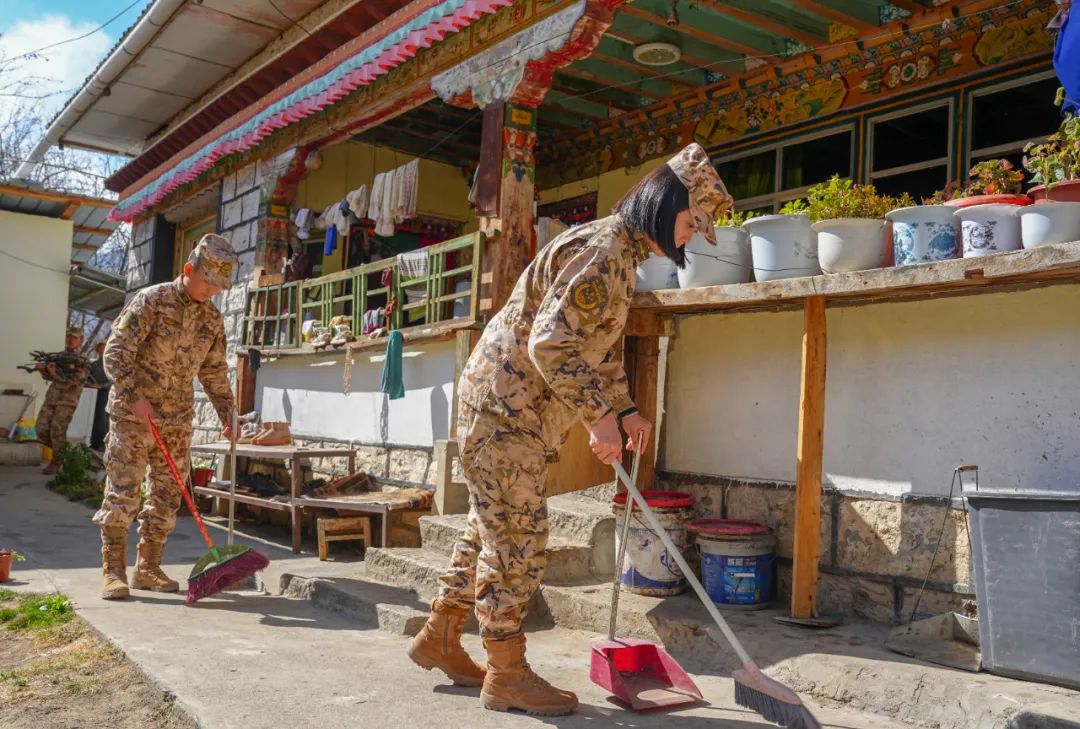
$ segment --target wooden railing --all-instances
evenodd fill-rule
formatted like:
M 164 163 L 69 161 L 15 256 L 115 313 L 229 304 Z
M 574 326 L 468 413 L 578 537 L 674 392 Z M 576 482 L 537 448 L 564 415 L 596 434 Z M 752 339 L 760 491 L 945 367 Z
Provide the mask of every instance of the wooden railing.
M 297 350 L 304 346 L 302 331 L 304 321 L 314 320 L 326 327 L 335 316 L 347 316 L 355 336 L 361 336 L 365 311 L 385 306 L 391 296 L 397 302 L 386 325 L 393 329 L 402 329 L 417 324 L 429 325 L 461 318 L 475 323 L 479 318 L 480 286 L 484 237 L 482 233 L 474 233 L 426 248 L 427 274 L 422 276 L 407 278 L 400 269 L 397 258 L 390 258 L 317 278 L 249 289 L 243 340 L 244 346 L 268 350 Z M 454 303 L 468 299 L 468 309 L 465 317 L 453 315 Z M 457 292 L 456 283 L 467 280 L 469 287 Z M 388 270 L 390 283 L 382 283 Z

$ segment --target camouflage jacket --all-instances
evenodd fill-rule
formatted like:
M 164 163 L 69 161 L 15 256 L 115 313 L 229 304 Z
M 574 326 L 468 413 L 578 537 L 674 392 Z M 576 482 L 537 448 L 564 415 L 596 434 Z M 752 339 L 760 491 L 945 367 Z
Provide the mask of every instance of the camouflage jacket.
M 192 301 L 179 279 L 142 289 L 128 302 L 114 324 L 103 355 L 106 374 L 113 383 L 107 406 L 108 414 L 122 419 L 135 420 L 130 408 L 141 398 L 147 398 L 164 424 L 191 423 L 194 417 L 194 378 L 198 377 L 223 424 L 229 423 L 234 403 L 228 375 L 223 317 L 212 303 Z
M 89 370 L 85 366 L 74 366 L 55 378 L 49 376 L 47 372 L 40 373 L 44 380 L 50 383 L 48 390 L 53 392 L 52 396 L 55 401 L 77 403 L 85 386 Z M 73 354 L 78 354 L 69 350 L 64 350 Z
M 610 412 L 619 414 L 634 407 L 629 394 L 626 376 L 615 349 L 620 340 L 635 289 L 635 268 L 649 253 L 644 240 L 630 235 L 616 215 L 563 232 L 544 248 L 523 272 L 506 304 L 490 322 L 464 368 L 459 386 L 459 399 L 479 412 L 507 420 L 517 429 L 537 435 L 548 449 L 558 449 L 576 418 L 592 425 Z

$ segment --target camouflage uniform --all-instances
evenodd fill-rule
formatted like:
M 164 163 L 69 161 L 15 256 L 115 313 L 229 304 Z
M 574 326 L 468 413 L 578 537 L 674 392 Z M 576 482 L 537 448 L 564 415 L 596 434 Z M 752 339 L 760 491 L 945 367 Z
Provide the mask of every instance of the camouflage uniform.
M 105 455 L 107 481 L 103 504 L 92 519 L 103 527 L 128 528 L 138 515 L 142 540 L 162 544 L 175 525 L 175 518 L 181 497 L 144 421 L 135 416 L 130 409 L 141 397 L 149 400 L 157 415 L 157 424 L 183 478 L 189 472 L 194 400 L 193 379 L 196 375 L 209 396 L 222 423 L 228 425 L 234 406 L 226 359 L 224 319 L 211 302 L 196 302 L 188 296 L 181 277 L 174 281 L 142 289 L 126 305 L 113 328 L 103 356 L 106 373 L 113 383 L 107 409 L 111 419 Z M 140 488 L 150 467 L 149 493 L 144 507 L 139 511 Z
M 39 441 L 52 450 L 52 464 L 59 464 L 61 451 L 66 443 L 66 434 L 78 405 L 88 372 L 88 368 L 80 368 L 64 374 L 67 379 L 53 379 L 46 393 L 42 407 L 38 415 L 36 426 Z
M 526 607 L 544 574 L 548 524 L 544 483 L 547 465 L 555 461 L 568 432 L 577 418 L 591 426 L 612 412 L 620 416 L 635 409 L 617 350 L 635 289 L 635 270 L 650 252 L 645 240 L 628 230 L 619 216 L 611 216 L 563 233 L 542 250 L 519 279 L 509 300 L 486 328 L 463 373 L 459 385 L 458 438 L 463 469 L 469 485 L 470 503 L 467 531 L 457 543 L 448 570 L 441 578 L 440 602 L 451 608 L 466 608 L 474 602 L 484 638 L 502 638 L 519 634 Z M 697 229 L 714 241 L 712 223 L 717 209 L 732 202 L 702 148 L 693 144 L 668 163 L 690 192 L 690 209 Z

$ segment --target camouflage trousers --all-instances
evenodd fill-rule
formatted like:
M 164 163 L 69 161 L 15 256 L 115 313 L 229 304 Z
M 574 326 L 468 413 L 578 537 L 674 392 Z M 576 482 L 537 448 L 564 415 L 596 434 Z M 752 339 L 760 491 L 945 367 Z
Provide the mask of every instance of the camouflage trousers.
M 548 539 L 548 518 L 544 483 L 548 462 L 545 448 L 536 436 L 516 429 L 504 419 L 474 411 L 462 404 L 458 433 L 463 470 L 468 483 L 470 506 L 466 531 L 455 545 L 449 568 L 441 578 L 440 600 L 451 607 L 468 608 L 474 604 L 483 635 L 497 638 L 510 636 L 520 632 L 527 604 L 538 588 L 546 566 L 546 547 Z
M 138 517 L 140 538 L 149 542 L 164 542 L 175 526 L 176 516 L 182 497 L 154 440 L 146 423 L 111 417 L 105 452 L 106 484 L 103 502 L 92 521 L 102 526 L 129 528 L 133 521 Z M 158 427 L 180 473 L 181 479 L 186 483 L 190 467 L 190 450 L 192 431 L 190 422 L 178 425 L 159 423 Z M 140 510 L 140 497 L 149 466 L 149 476 L 146 500 Z
M 61 451 L 66 443 L 67 431 L 78 405 L 81 388 L 75 395 L 51 384 L 46 393 L 43 405 L 39 413 L 36 424 L 38 440 L 52 450 L 52 464 L 59 464 Z

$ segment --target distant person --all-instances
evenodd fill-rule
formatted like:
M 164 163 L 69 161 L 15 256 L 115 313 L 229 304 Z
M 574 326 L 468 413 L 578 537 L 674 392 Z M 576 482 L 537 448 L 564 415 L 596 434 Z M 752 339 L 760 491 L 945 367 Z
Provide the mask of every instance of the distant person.
M 59 368 L 53 363 L 37 365 L 38 371 L 46 381 L 50 383 L 37 419 L 36 427 L 39 441 L 53 451 L 51 460 L 41 473 L 54 476 L 59 470 L 61 453 L 66 443 L 66 434 L 78 404 L 88 373 L 80 358 L 77 363 Z M 65 340 L 65 352 L 77 356 L 83 344 L 83 329 L 72 327 L 67 330 Z
M 96 346 L 97 360 L 91 364 L 90 379 L 98 391 L 96 397 L 90 447 L 97 452 L 103 452 L 105 447 L 105 438 L 109 431 L 109 418 L 107 412 L 107 403 L 111 388 L 111 384 L 105 372 L 104 365 L 104 353 L 106 342 L 101 340 Z

